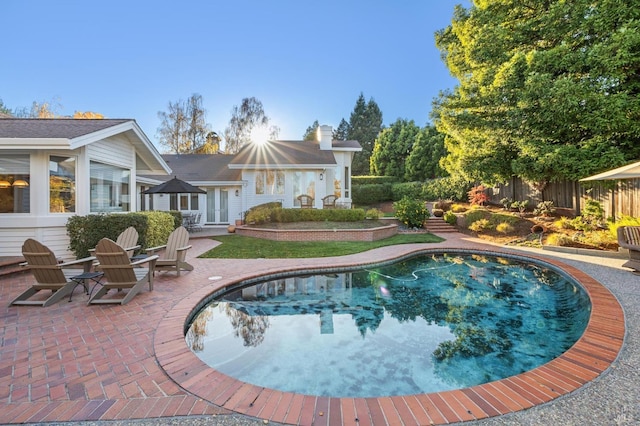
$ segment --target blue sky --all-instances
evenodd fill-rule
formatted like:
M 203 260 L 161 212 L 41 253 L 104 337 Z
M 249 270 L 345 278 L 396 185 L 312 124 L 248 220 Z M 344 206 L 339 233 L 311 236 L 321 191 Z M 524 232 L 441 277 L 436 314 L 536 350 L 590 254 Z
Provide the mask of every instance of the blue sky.
M 246 97 L 255 97 L 262 102 L 266 113 L 281 130 L 280 139 L 300 139 L 313 120 L 336 127 L 343 117 L 348 121 L 358 96 L 363 93 L 367 101 L 372 97 L 382 111 L 385 126 L 399 118 L 412 119 L 419 125 L 427 124 L 432 100 L 440 91 L 455 85 L 435 46 L 434 33 L 451 23 L 455 3 L 469 7 L 469 0 L 326 0 L 164 1 L 111 0 L 102 2 L 61 0 L 2 0 L 0 19 L 3 37 L 0 73 L 0 98 L 8 108 L 30 107 L 33 101 L 54 103 L 61 115 L 71 115 L 76 111 L 100 112 L 107 118 L 134 118 L 153 142 L 157 142 L 158 112 L 167 110 L 167 104 L 200 93 L 213 130 L 222 133 L 229 121 L 233 107 Z

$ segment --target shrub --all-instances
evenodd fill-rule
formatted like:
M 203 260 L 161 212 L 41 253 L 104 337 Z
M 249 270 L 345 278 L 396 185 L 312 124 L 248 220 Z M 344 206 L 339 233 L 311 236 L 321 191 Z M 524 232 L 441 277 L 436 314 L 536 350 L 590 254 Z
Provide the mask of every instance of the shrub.
M 370 219 L 379 219 L 383 214 L 380 210 L 375 208 L 370 208 L 372 209 L 368 209 L 365 213 L 365 218 Z
M 483 209 L 471 209 L 466 212 L 464 216 L 466 220 L 466 223 L 471 224 L 481 219 L 486 219 L 488 220 L 491 215 L 492 214 L 488 211 Z
M 507 234 L 511 233 L 516 229 L 510 223 L 504 222 L 500 222 L 496 227 L 496 231 L 501 233 L 503 234 Z
M 553 222 L 554 226 L 560 229 L 570 230 L 574 230 L 575 228 L 572 223 L 572 219 L 562 216 L 561 218 Z
M 514 201 L 510 198 L 503 198 L 500 200 L 500 204 L 502 204 L 505 211 L 506 210 L 510 210 L 513 202 Z
M 520 216 L 524 216 L 525 213 L 527 209 L 529 202 L 529 200 L 525 200 L 521 201 L 514 201 L 511 206 L 512 208 L 516 208 L 519 212 Z
M 352 200 L 354 204 L 361 205 L 373 205 L 382 202 L 393 200 L 392 187 L 391 183 L 385 183 L 381 184 L 352 185 Z
M 435 209 L 439 209 L 445 211 L 445 212 L 451 209 L 452 202 L 450 201 L 442 200 L 438 200 L 438 201 L 434 203 L 433 208 Z
M 363 185 L 388 184 L 398 183 L 399 178 L 392 176 L 352 176 L 351 180 L 352 186 Z
M 408 227 L 411 228 L 422 228 L 425 222 L 430 216 L 429 210 L 427 208 L 425 202 L 405 197 L 394 203 L 394 209 L 396 213 L 396 218 Z
M 562 246 L 566 246 L 571 244 L 572 242 L 571 238 L 564 234 L 560 233 L 555 233 L 548 235 L 546 239 L 546 243 L 549 245 Z
M 541 216 L 548 217 L 552 216 L 555 212 L 556 210 L 554 206 L 553 205 L 553 201 L 544 201 L 542 202 L 537 204 L 533 211 L 533 214 L 537 216 Z
M 445 221 L 446 222 L 451 225 L 457 225 L 457 215 L 451 211 L 447 211 L 446 213 L 445 211 L 444 217 L 443 217 Z
M 471 188 L 472 184 L 470 182 L 460 178 L 454 177 L 446 177 L 442 178 L 432 179 L 425 182 L 422 187 L 422 198 L 426 200 L 432 200 L 445 199 L 457 201 L 465 201 L 467 192 Z
M 453 204 L 451 207 L 451 211 L 455 213 L 462 213 L 467 211 L 467 209 L 465 206 L 458 204 Z
M 479 205 L 484 206 L 488 201 L 488 197 L 486 192 L 486 188 L 482 185 L 472 187 L 467 194 L 469 203 L 473 205 Z
M 491 229 L 491 225 L 488 219 L 480 219 L 471 223 L 467 228 L 475 232 L 480 232 L 484 230 Z
M 416 199 L 422 199 L 422 184 L 415 182 L 407 182 L 405 183 L 396 183 L 391 185 L 391 192 L 393 201 L 397 201 L 405 197 Z
M 617 238 L 617 231 L 618 227 L 623 226 L 640 226 L 640 218 L 636 218 L 631 216 L 622 215 L 617 221 L 608 223 L 608 228 L 610 233 L 613 237 Z

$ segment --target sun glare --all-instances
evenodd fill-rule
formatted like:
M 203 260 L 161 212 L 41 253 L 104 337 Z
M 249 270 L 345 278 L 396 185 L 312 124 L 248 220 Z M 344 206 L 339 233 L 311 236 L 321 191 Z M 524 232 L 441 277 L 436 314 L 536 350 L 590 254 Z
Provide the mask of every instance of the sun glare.
M 262 145 L 266 143 L 269 139 L 270 135 L 269 130 L 266 126 L 257 126 L 252 129 L 250 136 L 252 143 Z

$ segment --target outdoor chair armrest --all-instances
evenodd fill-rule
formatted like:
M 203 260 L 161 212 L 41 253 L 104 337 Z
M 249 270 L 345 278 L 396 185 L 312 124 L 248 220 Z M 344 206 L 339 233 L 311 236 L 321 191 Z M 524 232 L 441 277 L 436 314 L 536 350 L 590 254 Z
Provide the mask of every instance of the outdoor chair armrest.
M 124 248 L 126 252 L 131 251 L 137 250 L 141 248 L 141 245 L 137 245 L 136 246 L 126 247 Z
M 158 251 L 167 247 L 166 243 L 165 245 L 158 246 L 151 248 L 147 248 L 145 253 L 152 254 Z
M 189 246 L 180 247 L 182 248 L 177 248 L 176 251 L 185 251 L 193 247 L 191 246 L 193 245 L 187 245 Z
M 149 262 L 153 262 L 151 263 L 155 264 L 155 261 L 160 257 L 157 255 L 152 255 L 141 259 L 131 263 L 132 266 L 136 266 Z
M 63 268 L 72 266 L 76 266 L 80 264 L 86 265 L 90 265 L 94 263 L 95 262 L 97 258 L 94 256 L 90 256 L 85 258 L 73 260 L 58 264 L 59 268 Z

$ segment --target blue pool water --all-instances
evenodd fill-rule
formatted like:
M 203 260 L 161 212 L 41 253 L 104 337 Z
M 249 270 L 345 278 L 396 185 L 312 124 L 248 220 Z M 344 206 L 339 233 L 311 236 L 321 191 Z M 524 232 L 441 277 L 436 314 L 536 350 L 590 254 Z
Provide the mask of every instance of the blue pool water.
M 303 394 L 338 397 L 370 397 L 427 393 L 473 386 L 528 371 L 549 361 L 569 349 L 581 336 L 589 319 L 590 305 L 589 298 L 579 285 L 553 269 L 511 258 L 463 254 L 440 254 L 420 256 L 386 266 L 303 276 L 286 276 L 237 289 L 210 303 L 194 317 L 186 335 L 188 346 L 208 365 L 239 380 L 259 386 Z

